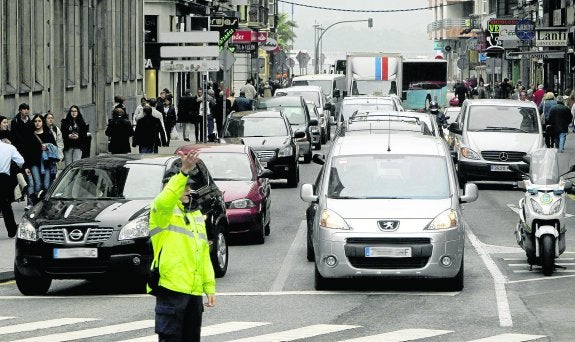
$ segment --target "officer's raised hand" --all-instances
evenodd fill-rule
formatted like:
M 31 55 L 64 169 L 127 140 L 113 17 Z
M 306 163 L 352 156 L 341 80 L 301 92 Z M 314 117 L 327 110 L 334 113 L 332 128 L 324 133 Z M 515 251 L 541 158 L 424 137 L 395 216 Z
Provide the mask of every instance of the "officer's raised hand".
M 196 165 L 199 159 L 197 150 L 196 151 L 185 154 L 182 152 L 177 152 L 180 157 L 182 164 L 181 168 L 180 170 L 185 174 L 189 174 L 190 171 L 195 168 Z

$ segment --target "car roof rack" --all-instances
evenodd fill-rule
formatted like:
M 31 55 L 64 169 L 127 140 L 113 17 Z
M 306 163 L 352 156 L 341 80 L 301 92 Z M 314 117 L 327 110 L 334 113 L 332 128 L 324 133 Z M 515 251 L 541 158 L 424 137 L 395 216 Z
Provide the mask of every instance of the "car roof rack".
M 337 136 L 345 136 L 346 132 L 357 132 L 362 131 L 372 133 L 380 133 L 387 130 L 394 132 L 403 131 L 409 131 L 414 132 L 417 130 L 411 130 L 392 128 L 385 123 L 405 123 L 420 126 L 420 132 L 424 135 L 433 135 L 431 128 L 417 116 L 407 115 L 403 112 L 370 114 L 370 112 L 361 112 L 355 111 L 348 120 L 347 119 L 337 132 Z

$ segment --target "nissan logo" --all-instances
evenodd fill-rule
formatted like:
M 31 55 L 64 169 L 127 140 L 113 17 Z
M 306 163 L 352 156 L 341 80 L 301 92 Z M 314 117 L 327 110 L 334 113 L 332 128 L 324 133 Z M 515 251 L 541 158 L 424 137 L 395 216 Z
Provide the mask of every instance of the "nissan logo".
M 378 223 L 380 230 L 385 231 L 394 231 L 398 229 L 399 225 L 399 221 L 378 221 Z
M 499 159 L 504 162 L 508 160 L 509 156 L 507 152 L 501 152 L 499 155 Z
M 69 233 L 69 238 L 74 241 L 78 241 L 78 240 L 82 239 L 83 235 L 82 231 L 78 229 L 75 229 Z

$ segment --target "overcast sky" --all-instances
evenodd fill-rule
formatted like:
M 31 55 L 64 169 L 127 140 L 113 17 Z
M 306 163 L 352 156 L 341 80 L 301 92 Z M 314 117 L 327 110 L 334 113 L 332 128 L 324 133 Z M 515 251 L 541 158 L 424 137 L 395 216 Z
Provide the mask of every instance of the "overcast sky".
M 319 24 L 326 27 L 336 22 L 347 20 L 361 20 L 373 17 L 373 28 L 368 28 L 367 22 L 347 23 L 339 24 L 329 29 L 322 38 L 323 51 L 327 60 L 345 56 L 345 51 L 374 51 L 399 52 L 409 57 L 422 56 L 434 57 L 433 42 L 428 39 L 427 26 L 433 19 L 432 11 L 428 9 L 407 12 L 375 13 L 337 11 L 317 9 L 293 5 L 293 21 L 297 23 L 298 28 L 294 30 L 297 35 L 294 45 L 294 50 L 307 50 L 313 59 L 314 43 L 314 24 Z M 351 10 L 393 10 L 423 8 L 430 6 L 427 0 L 315 0 L 288 0 L 291 2 L 321 7 Z M 279 1 L 279 11 L 287 13 L 292 17 L 292 5 Z

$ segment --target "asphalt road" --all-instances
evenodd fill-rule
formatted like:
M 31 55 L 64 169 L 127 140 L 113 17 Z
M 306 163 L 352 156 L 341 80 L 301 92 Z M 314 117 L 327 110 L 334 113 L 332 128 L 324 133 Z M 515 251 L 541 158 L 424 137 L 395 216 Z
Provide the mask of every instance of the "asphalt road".
M 205 341 L 290 341 L 295 339 L 310 341 L 532 341 L 573 341 L 575 321 L 575 232 L 568 231 L 568 249 L 561 259 L 566 268 L 546 278 L 537 270 L 529 271 L 523 252 L 517 247 L 513 233 L 518 216 L 513 210 L 523 193 L 505 185 L 480 185 L 480 195 L 476 202 L 465 205 L 464 214 L 470 228 L 467 234 L 465 257 L 465 289 L 461 292 L 445 292 L 434 284 L 424 280 L 367 282 L 345 282 L 338 291 L 318 292 L 313 289 L 313 263 L 307 262 L 305 255 L 305 203 L 299 199 L 299 189 L 287 188 L 282 181 L 274 181 L 272 192 L 272 215 L 271 234 L 262 245 L 251 245 L 241 239 L 234 239 L 230 252 L 230 263 L 226 277 L 217 280 L 218 295 L 216 308 L 205 308 L 203 330 Z M 132 292 L 117 280 L 95 282 L 75 281 L 55 281 L 46 297 L 25 297 L 20 295 L 14 282 L 0 283 L 0 341 L 51 341 L 153 341 L 154 297 Z M 313 164 L 301 164 L 301 184 L 314 181 L 320 166 Z M 575 214 L 574 202 L 569 200 L 567 213 Z M 568 227 L 575 225 L 573 218 L 568 218 Z

